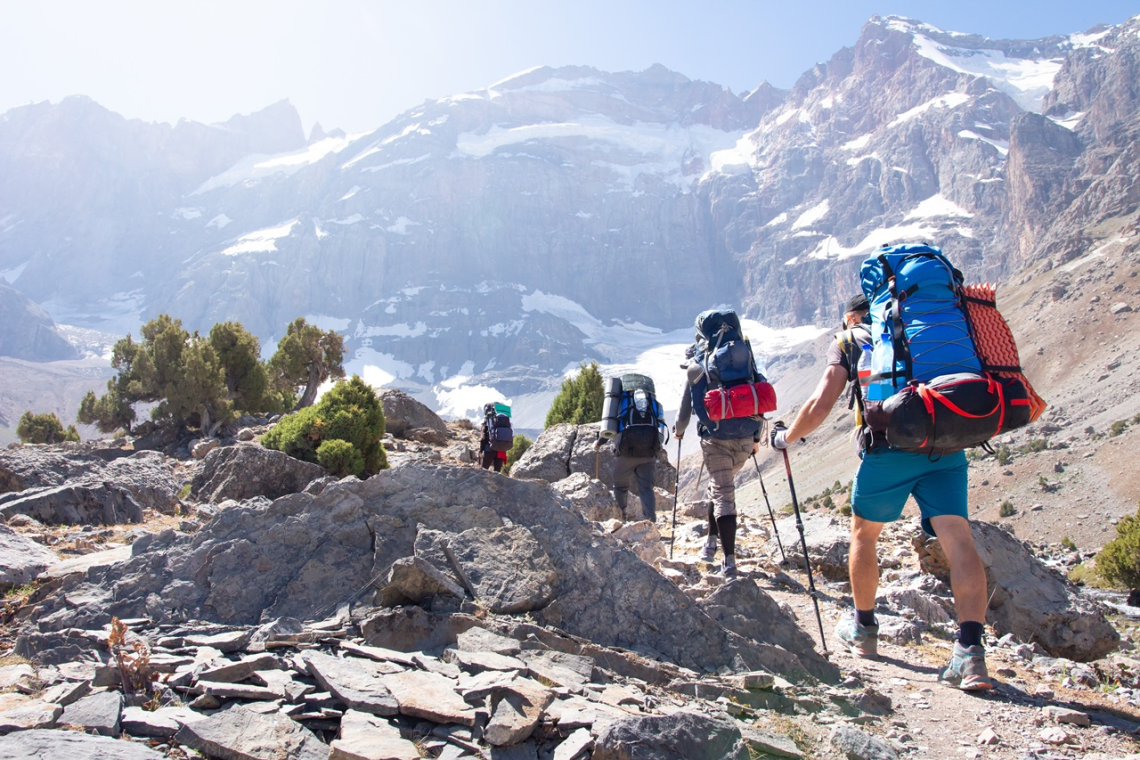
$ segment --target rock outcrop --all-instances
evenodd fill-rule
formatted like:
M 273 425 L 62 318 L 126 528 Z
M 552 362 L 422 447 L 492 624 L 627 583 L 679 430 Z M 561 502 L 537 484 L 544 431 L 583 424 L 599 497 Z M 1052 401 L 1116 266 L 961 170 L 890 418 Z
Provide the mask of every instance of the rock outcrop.
M 550 483 L 555 483 L 580 472 L 600 481 L 608 488 L 613 488 L 612 472 L 616 454 L 613 444 L 608 442 L 595 449 L 598 428 L 596 424 L 576 425 L 564 423 L 546 428 L 519 460 L 512 467 L 511 475 L 516 478 L 541 480 Z M 676 470 L 669 462 L 663 449 L 659 454 L 654 477 L 654 485 L 671 493 L 675 484 Z
M 351 598 L 400 558 L 421 556 L 474 594 L 476 602 L 505 614 L 526 611 L 533 619 L 606 646 L 622 647 L 696 668 L 738 665 L 767 669 L 798 681 L 810 675 L 831 680 L 836 669 L 812 651 L 798 654 L 727 630 L 689 602 L 680 590 L 615 540 L 597 535 L 580 515 L 564 508 L 547 486 L 469 468 L 413 463 L 396 467 L 366 481 L 345 480 L 329 486 L 318 496 L 292 494 L 268 504 L 230 505 L 193 537 L 167 532 L 137 545 L 129 562 L 89 570 L 85 576 L 69 576 L 57 592 L 39 604 L 35 624 L 22 639 L 21 650 L 29 653 L 59 645 L 59 632 L 76 626 L 99 627 L 115 616 L 174 622 L 191 618 L 243 625 L 280 617 L 320 618 Z
M 55 323 L 47 312 L 21 293 L 4 282 L 0 282 L 0 355 L 36 362 L 44 362 L 79 358 L 79 353 L 56 329 Z
M 318 465 L 303 461 L 276 450 L 267 449 L 256 443 L 245 443 L 237 445 L 215 448 L 206 455 L 202 467 L 195 476 L 191 486 L 191 494 L 202 501 L 219 502 L 228 499 L 243 500 L 259 497 L 272 499 L 303 491 L 312 482 L 326 475 L 326 471 Z
M 448 431 L 446 424 L 435 412 L 403 391 L 393 388 L 384 388 L 379 393 L 385 417 L 385 430 L 397 437 L 406 437 L 410 431 L 421 428 L 426 428 L 446 435 Z
M 1024 544 L 999 527 L 987 523 L 973 521 L 971 526 L 978 551 L 985 566 L 989 599 L 988 619 L 998 636 L 1011 633 L 1019 640 L 1038 644 L 1051 655 L 1082 662 L 1098 659 L 1119 646 L 1120 637 L 1095 604 L 1079 596 L 1070 582 L 1038 560 Z M 914 540 L 922 568 L 946 583 L 950 583 L 948 562 L 937 540 L 920 535 Z

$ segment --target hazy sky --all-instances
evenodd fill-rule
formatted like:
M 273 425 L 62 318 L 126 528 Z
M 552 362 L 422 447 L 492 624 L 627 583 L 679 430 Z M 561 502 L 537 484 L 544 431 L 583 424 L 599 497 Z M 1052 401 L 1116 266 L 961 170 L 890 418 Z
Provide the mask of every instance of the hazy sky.
M 836 0 L 832 2 L 745 0 L 462 0 L 351 0 L 101 1 L 0 0 L 0 112 L 25 103 L 85 94 L 126 117 L 172 122 L 182 117 L 211 123 L 288 98 L 298 108 L 307 131 L 315 121 L 352 132 L 372 129 L 421 101 L 481 88 L 518 71 L 539 65 L 588 65 L 609 71 L 640 70 L 658 62 L 691 78 L 714 81 L 741 93 L 765 79 L 788 88 L 804 70 L 857 39 L 862 24 L 874 13 L 906 15 L 946 29 L 1002 37 L 1026 38 L 1081 31 L 1097 23 L 1119 23 L 1140 10 L 1137 0 L 959 0 L 944 2 L 909 0 Z

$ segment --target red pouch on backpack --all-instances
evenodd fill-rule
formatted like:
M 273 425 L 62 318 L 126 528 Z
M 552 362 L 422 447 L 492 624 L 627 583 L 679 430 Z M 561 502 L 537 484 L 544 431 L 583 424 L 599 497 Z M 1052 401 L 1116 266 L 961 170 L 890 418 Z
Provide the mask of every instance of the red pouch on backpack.
M 758 416 L 775 410 L 777 405 L 775 391 L 772 385 L 766 382 L 756 382 L 718 388 L 708 391 L 704 397 L 704 405 L 710 421 L 718 422 L 723 420 Z

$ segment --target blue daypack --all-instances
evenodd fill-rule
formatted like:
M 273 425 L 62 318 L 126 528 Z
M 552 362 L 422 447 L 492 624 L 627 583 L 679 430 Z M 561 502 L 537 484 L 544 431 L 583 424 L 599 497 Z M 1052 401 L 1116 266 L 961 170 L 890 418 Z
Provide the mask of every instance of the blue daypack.
M 662 405 L 657 401 L 653 381 L 647 376 L 636 374 L 626 374 L 621 377 L 622 393 L 618 416 L 618 453 L 623 456 L 643 458 L 656 456 L 668 434 Z
M 877 380 L 889 382 L 897 392 L 911 381 L 926 382 L 940 376 L 964 373 L 981 374 L 982 368 L 961 298 L 963 276 L 936 247 L 924 245 L 901 245 L 882 249 L 865 260 L 861 268 L 861 285 L 870 305 L 872 345 L 874 351 L 885 343 L 893 354 L 893 369 Z

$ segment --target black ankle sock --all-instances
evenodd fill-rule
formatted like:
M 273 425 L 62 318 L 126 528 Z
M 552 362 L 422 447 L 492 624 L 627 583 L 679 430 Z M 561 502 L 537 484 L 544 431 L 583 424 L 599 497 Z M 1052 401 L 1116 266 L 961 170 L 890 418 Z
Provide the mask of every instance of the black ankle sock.
M 734 555 L 735 541 L 735 537 L 737 525 L 737 516 L 734 514 L 720 517 L 716 519 L 717 529 L 721 540 L 721 544 L 726 555 Z
M 877 625 L 876 624 L 874 609 L 865 611 L 863 610 L 856 609 L 858 623 L 864 627 Z
M 984 627 L 983 623 L 970 621 L 962 621 L 959 626 L 958 642 L 963 647 L 968 647 L 982 644 L 982 638 L 984 631 Z
M 708 507 L 709 539 L 715 539 L 719 537 L 718 525 L 715 516 L 714 506 L 710 500 Z

